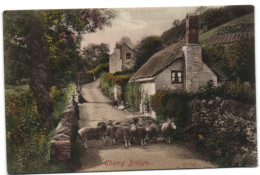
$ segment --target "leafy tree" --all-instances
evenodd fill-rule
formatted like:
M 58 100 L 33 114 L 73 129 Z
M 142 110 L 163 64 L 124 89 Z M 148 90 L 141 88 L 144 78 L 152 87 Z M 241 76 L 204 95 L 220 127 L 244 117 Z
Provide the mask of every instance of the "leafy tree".
M 205 6 L 202 6 L 198 7 L 195 11 L 195 13 L 200 14 L 201 14 L 207 10 L 209 8 Z
M 29 72 L 27 76 L 30 78 L 30 87 L 36 100 L 38 111 L 42 118 L 42 125 L 47 134 L 52 127 L 53 115 L 52 104 L 50 98 L 50 84 L 51 80 L 50 73 L 50 69 L 54 72 L 59 71 L 63 66 L 70 62 L 70 57 L 76 49 L 75 45 L 80 44 L 81 35 L 85 33 L 90 33 L 107 26 L 111 25 L 110 20 L 116 17 L 112 11 L 105 9 L 85 9 L 81 10 L 64 10 L 14 11 L 4 11 L 4 24 L 5 60 L 6 66 L 9 66 L 5 70 L 11 69 L 14 65 L 12 60 L 23 62 L 16 56 L 22 54 L 22 56 L 19 56 L 29 62 L 28 66 L 13 72 L 22 72 L 22 70 Z M 12 50 L 10 50 L 14 45 L 24 52 L 20 52 L 19 54 L 11 54 Z M 20 78 L 18 75 L 14 78 Z M 61 38 L 55 38 L 59 36 Z M 22 63 L 18 65 L 24 65 Z M 67 50 L 69 48 L 72 50 Z
M 109 48 L 108 44 L 103 43 L 99 44 L 96 44 L 92 43 L 83 48 L 83 57 L 81 61 L 82 63 L 82 68 L 83 70 L 87 68 L 88 70 L 91 69 L 99 64 L 108 63 L 109 61 Z
M 199 25 L 200 29 L 203 29 L 203 32 L 205 32 L 214 28 L 218 26 L 228 22 L 234 19 L 248 14 L 254 12 L 254 7 L 252 6 L 224 6 L 226 7 L 216 8 L 210 8 L 206 10 L 199 15 L 200 22 Z
M 173 27 L 179 26 L 181 23 L 181 21 L 179 20 L 174 20 L 173 23 Z
M 185 34 L 186 30 L 186 22 L 184 18 L 180 23 L 177 24 L 179 25 L 172 25 L 174 26 L 170 29 L 164 32 L 163 33 L 161 36 L 162 41 L 163 45 L 169 46 L 170 45 L 176 43 L 182 39 L 184 39 Z M 175 21 L 172 23 L 176 23 L 176 19 Z
M 163 48 L 162 41 L 160 37 L 155 35 L 154 36 L 150 36 L 143 38 L 137 46 L 136 49 L 137 53 L 136 60 L 136 64 L 134 69 L 136 70 L 140 68 L 144 63 L 148 61 L 151 56 L 162 49 Z
M 133 48 L 134 45 L 129 37 L 125 36 L 123 37 L 119 40 L 120 41 L 116 43 L 119 44 L 121 45 L 125 43 L 132 48 Z

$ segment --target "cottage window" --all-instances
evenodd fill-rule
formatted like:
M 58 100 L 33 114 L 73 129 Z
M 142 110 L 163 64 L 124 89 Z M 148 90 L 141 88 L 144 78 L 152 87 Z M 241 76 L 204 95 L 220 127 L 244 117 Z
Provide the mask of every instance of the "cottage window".
M 183 81 L 182 75 L 182 71 L 171 71 L 171 80 L 172 84 L 178 83 L 182 83 Z
M 126 59 L 131 59 L 131 53 L 126 53 Z

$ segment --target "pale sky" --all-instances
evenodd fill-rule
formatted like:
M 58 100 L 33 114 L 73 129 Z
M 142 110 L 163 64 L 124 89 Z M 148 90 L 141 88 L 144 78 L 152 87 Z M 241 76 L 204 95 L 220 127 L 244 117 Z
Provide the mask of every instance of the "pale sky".
M 101 42 L 109 44 L 110 48 L 110 53 L 112 53 L 115 46 L 115 43 L 125 36 L 129 37 L 134 44 L 141 40 L 144 36 L 155 35 L 161 35 L 165 31 L 171 28 L 174 20 L 177 19 L 181 20 L 186 17 L 186 13 L 192 13 L 198 7 L 172 7 L 170 8 L 167 7 L 163 8 L 131 8 L 113 9 L 117 12 L 117 16 L 112 22 L 112 27 L 105 27 L 101 32 L 100 30 L 95 33 L 86 34 L 82 42 L 82 48 L 90 43 L 100 44 Z

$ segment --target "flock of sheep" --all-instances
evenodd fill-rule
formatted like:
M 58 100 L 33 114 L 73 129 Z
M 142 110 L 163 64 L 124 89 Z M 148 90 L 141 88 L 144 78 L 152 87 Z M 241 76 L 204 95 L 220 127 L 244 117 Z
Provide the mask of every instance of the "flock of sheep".
M 134 118 L 126 122 L 116 122 L 108 121 L 107 123 L 103 122 L 99 122 L 96 127 L 84 127 L 77 131 L 86 148 L 88 148 L 87 141 L 95 139 L 100 141 L 100 145 L 102 148 L 102 143 L 109 139 L 110 145 L 115 143 L 124 141 L 125 147 L 131 146 L 131 140 L 139 140 L 142 146 L 146 145 L 147 139 L 150 143 L 151 140 L 157 141 L 160 134 L 163 136 L 163 140 L 171 144 L 171 139 L 173 131 L 176 129 L 174 122 L 168 119 L 167 121 L 162 123 L 159 125 L 156 124 L 154 119 L 150 117 L 137 117 L 139 118 Z

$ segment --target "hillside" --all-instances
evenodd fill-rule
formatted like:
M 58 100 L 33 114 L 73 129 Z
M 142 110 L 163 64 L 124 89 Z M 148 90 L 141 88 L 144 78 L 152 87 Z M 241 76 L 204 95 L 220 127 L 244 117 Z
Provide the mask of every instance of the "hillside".
M 242 32 L 246 31 L 247 33 L 248 31 L 252 32 L 254 20 L 254 6 L 226 6 L 219 8 L 209 8 L 202 12 L 198 12 L 199 14 L 199 33 L 202 34 L 200 40 L 204 45 L 204 41 L 211 37 L 212 35 L 216 34 L 226 34 L 230 32 L 234 33 L 238 31 Z M 171 28 L 162 33 L 161 38 L 165 47 L 169 46 L 179 41 L 184 38 L 185 32 L 185 28 L 186 24 L 185 19 L 181 19 L 179 24 L 175 25 Z M 218 30 L 220 26 L 222 30 Z
M 254 32 L 254 14 L 252 13 L 236 19 L 235 19 L 229 22 L 219 26 L 215 28 L 200 35 L 199 36 L 199 43 L 203 46 L 205 45 L 206 41 L 208 41 L 212 36 L 222 34 L 236 33 L 247 32 Z

